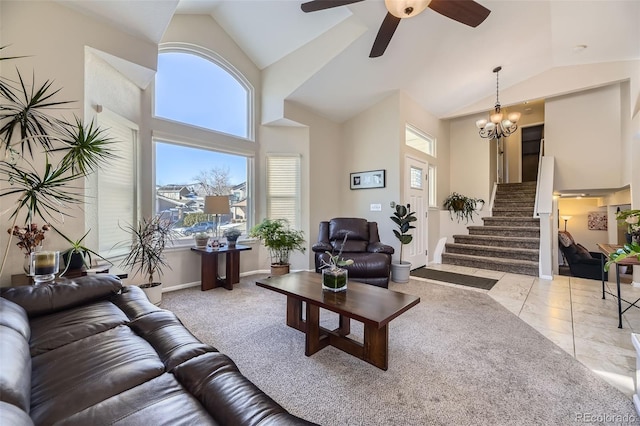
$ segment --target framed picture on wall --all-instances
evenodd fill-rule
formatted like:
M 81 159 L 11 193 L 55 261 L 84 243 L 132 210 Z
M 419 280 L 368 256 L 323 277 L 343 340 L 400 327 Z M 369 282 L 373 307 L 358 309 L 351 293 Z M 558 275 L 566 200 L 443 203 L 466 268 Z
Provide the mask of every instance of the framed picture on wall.
M 594 211 L 588 213 L 588 230 L 608 230 L 607 216 L 606 212 L 600 212 Z
M 381 170 L 377 170 L 361 172 L 351 173 L 350 176 L 350 190 L 359 189 L 384 188 L 386 184 L 385 175 L 385 169 Z

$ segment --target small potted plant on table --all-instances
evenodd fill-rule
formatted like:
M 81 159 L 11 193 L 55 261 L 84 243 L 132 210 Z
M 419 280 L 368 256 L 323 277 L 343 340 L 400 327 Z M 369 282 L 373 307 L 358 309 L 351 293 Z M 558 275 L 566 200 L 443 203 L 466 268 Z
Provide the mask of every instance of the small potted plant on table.
M 209 234 L 205 232 L 196 232 L 198 233 L 194 234 L 194 239 L 196 248 L 200 248 L 202 249 L 206 248 L 209 240 Z
M 226 238 L 228 247 L 232 248 L 236 246 L 237 239 L 241 236 L 242 232 L 238 229 L 234 227 L 230 228 L 224 230 L 223 236 Z
M 324 252 L 330 257 L 328 262 L 322 259 L 322 284 L 323 290 L 334 291 L 332 292 L 347 291 L 348 274 L 348 270 L 341 267 L 351 265 L 355 262 L 351 259 L 346 259 L 342 258 L 342 252 L 348 236 L 348 232 L 345 236 L 337 256 L 328 251 Z

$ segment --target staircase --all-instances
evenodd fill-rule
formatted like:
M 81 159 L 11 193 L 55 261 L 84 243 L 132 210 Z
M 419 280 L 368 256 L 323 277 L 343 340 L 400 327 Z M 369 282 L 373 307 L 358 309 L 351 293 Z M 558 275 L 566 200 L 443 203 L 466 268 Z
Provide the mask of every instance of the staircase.
M 533 218 L 536 188 L 536 182 L 499 184 L 495 196 L 492 216 L 483 218 L 484 226 L 468 226 L 469 235 L 454 235 L 454 243 L 447 243 L 442 258 L 443 263 L 485 269 L 535 276 L 539 276 L 539 241 L 540 227 L 538 218 Z

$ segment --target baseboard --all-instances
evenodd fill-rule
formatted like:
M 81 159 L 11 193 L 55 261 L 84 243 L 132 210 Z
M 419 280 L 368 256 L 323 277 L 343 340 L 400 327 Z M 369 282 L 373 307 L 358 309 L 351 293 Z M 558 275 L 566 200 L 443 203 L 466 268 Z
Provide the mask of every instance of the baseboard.
M 198 287 L 201 285 L 200 281 L 196 281 L 198 282 L 193 282 L 189 283 L 181 284 L 169 287 L 165 287 L 163 286 L 162 292 L 164 293 L 168 292 L 175 291 L 192 287 Z
M 195 282 L 193 282 L 176 285 L 169 287 L 163 287 L 162 293 L 180 290 L 193 287 L 199 287 L 201 284 L 200 280 Z M 240 273 L 240 277 L 244 277 L 257 274 L 269 274 L 271 270 L 256 270 L 250 271 Z M 309 270 L 302 269 L 298 270 L 291 270 L 291 272 L 297 272 L 302 271 L 315 272 L 315 270 Z

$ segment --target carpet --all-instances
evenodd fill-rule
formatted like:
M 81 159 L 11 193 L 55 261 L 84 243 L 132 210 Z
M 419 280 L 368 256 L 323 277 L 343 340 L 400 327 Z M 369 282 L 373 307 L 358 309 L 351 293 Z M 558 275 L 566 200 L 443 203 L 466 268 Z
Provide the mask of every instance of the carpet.
M 440 281 L 482 289 L 489 290 L 496 284 L 498 280 L 481 277 L 472 276 L 427 268 L 422 267 L 411 271 L 410 275 L 412 276 Z
M 327 347 L 310 357 L 304 355 L 304 334 L 285 325 L 286 296 L 255 286 L 255 276 L 242 278 L 232 291 L 219 288 L 203 292 L 196 287 L 163 294 L 162 307 L 172 310 L 196 336 L 231 357 L 244 375 L 293 414 L 325 426 L 342 425 L 380 426 L 401 425 L 555 425 L 574 424 L 584 413 L 606 416 L 613 421 L 634 418 L 635 413 L 632 401 L 484 293 L 438 285 L 427 286 L 415 279 L 405 284 L 390 283 L 390 289 L 420 296 L 422 302 L 389 323 L 389 370 L 383 371 L 332 347 Z M 325 327 L 337 327 L 337 315 L 323 310 L 320 318 Z M 362 336 L 362 324 L 352 320 L 352 335 Z

